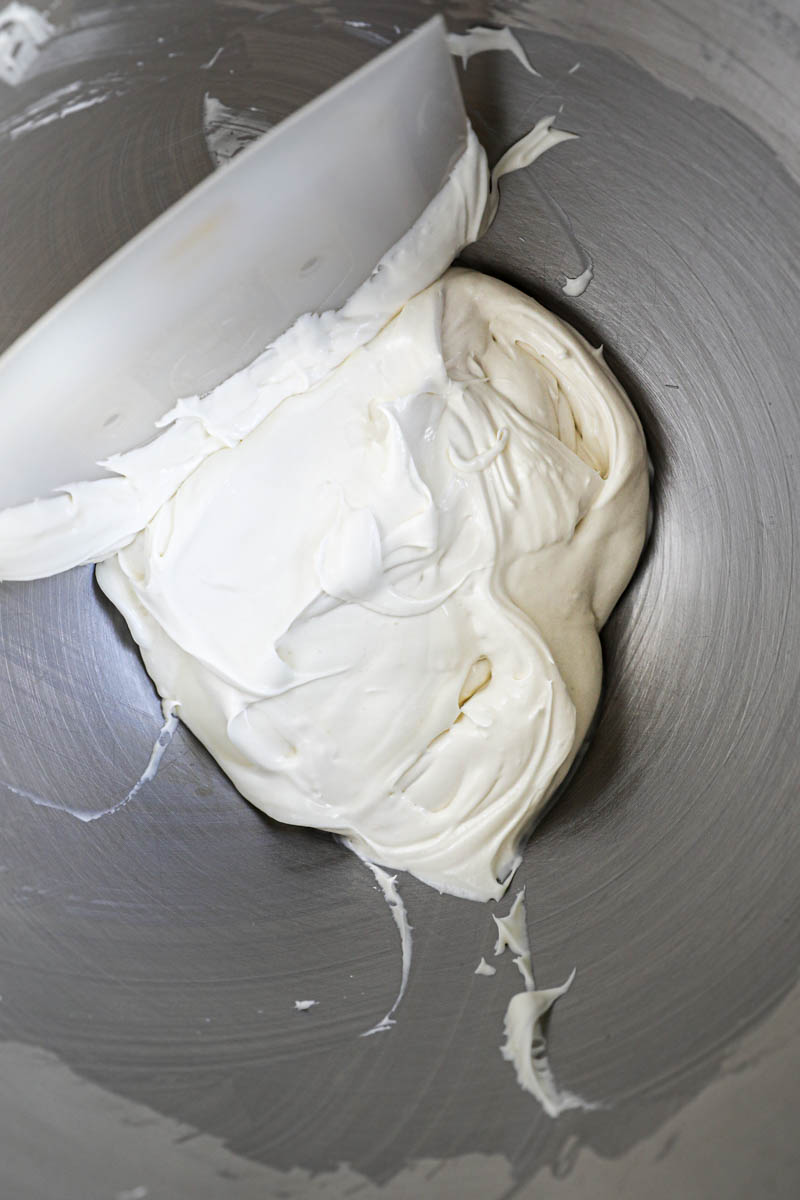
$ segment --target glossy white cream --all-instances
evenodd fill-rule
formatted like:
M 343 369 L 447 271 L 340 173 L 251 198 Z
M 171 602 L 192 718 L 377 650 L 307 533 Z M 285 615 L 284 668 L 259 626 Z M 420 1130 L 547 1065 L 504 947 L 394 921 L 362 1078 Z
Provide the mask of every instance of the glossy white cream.
M 124 614 L 160 693 L 179 699 L 181 715 L 248 799 L 278 819 L 341 833 L 364 859 L 411 871 L 437 888 L 476 899 L 498 898 L 517 862 L 520 838 L 566 771 L 585 733 L 599 694 L 601 663 L 597 632 L 636 565 L 648 515 L 646 457 L 639 423 L 603 361 L 570 329 L 520 292 L 474 271 L 453 270 L 413 299 L 369 342 L 310 387 L 301 386 L 241 441 L 206 458 L 130 545 L 98 568 L 99 584 Z
M 546 118 L 500 160 L 491 175 L 474 133 L 443 191 L 340 311 L 304 316 L 249 366 L 209 394 L 180 401 L 152 443 L 107 462 L 112 475 L 0 514 L 0 577 L 24 580 L 99 559 L 98 581 L 126 618 L 161 695 L 179 704 L 180 715 L 248 799 L 279 820 L 332 830 L 371 862 L 410 871 L 443 891 L 481 900 L 500 897 L 519 860 L 519 841 L 566 773 L 585 734 L 600 692 L 599 630 L 631 575 L 645 536 L 648 488 L 644 439 L 632 408 L 597 351 L 536 302 L 485 275 L 446 268 L 459 249 L 478 237 L 496 212 L 499 179 L 569 136 Z

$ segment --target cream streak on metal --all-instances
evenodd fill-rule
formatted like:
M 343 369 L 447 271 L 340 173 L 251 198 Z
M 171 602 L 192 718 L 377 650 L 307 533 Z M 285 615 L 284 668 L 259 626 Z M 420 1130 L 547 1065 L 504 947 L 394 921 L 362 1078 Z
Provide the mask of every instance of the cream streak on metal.
M 546 1042 L 541 1022 L 557 1000 L 569 990 L 576 973 L 574 969 L 563 985 L 552 989 L 537 989 L 533 971 L 525 905 L 525 888 L 517 893 L 509 913 L 503 917 L 493 916 L 498 932 L 494 954 L 499 956 L 508 948 L 514 955 L 514 962 L 525 982 L 525 990 L 512 996 L 507 1007 L 504 1023 L 505 1040 L 500 1048 L 503 1058 L 513 1065 L 519 1085 L 539 1102 L 547 1115 L 554 1118 L 571 1109 L 592 1109 L 597 1107 L 568 1092 L 560 1090 L 555 1082 L 549 1062 Z
M 108 815 L 127 804 L 139 791 L 143 786 L 154 778 L 158 770 L 164 754 L 171 741 L 178 724 L 179 719 L 177 713 L 179 702 L 174 700 L 162 700 L 162 709 L 164 721 L 155 743 L 146 767 L 140 778 L 127 795 L 124 800 L 106 812 L 97 815 Z
M 461 60 L 463 68 L 474 55 L 491 51 L 505 51 L 511 53 L 530 74 L 538 76 L 539 72 L 535 70 L 519 41 L 508 27 L 497 29 L 475 26 L 463 34 L 447 34 L 447 43 L 451 54 Z
M 264 114 L 254 106 L 243 109 L 234 109 L 206 92 L 204 96 L 203 119 L 204 135 L 209 155 L 217 168 L 225 165 L 252 142 L 270 129 L 271 125 Z
M 509 913 L 504 917 L 492 916 L 498 931 L 494 952 L 496 958 L 508 948 L 514 955 L 514 962 L 523 977 L 527 989 L 534 989 L 534 980 L 526 919 L 525 898 L 525 888 L 517 893 Z
M 20 112 L 14 113 L 0 122 L 0 136 L 6 135 L 13 141 L 68 117 L 94 107 L 111 99 L 124 97 L 131 89 L 131 84 L 121 73 L 112 71 L 90 80 L 75 80 L 34 101 Z
M 381 889 L 392 914 L 400 936 L 402 956 L 401 961 L 401 984 L 394 1002 L 384 1017 L 374 1026 L 364 1032 L 361 1036 L 367 1037 L 379 1032 L 388 1031 L 395 1023 L 394 1015 L 404 997 L 407 986 L 412 956 L 412 928 L 409 923 L 405 906 L 396 885 L 396 876 L 392 876 L 373 863 L 367 863 Z
M 491 190 L 481 230 L 481 235 L 486 232 L 496 215 L 500 200 L 499 180 L 506 175 L 532 165 L 545 152 L 563 142 L 575 139 L 578 135 L 554 128 L 555 116 L 551 115 L 540 119 L 526 135 L 511 146 L 501 157 L 491 171 Z
M 112 815 L 127 805 L 137 794 L 145 784 L 155 778 L 162 759 L 178 725 L 177 701 L 163 700 L 161 704 L 164 720 L 143 773 L 123 798 L 108 808 L 95 811 L 76 808 L 59 801 L 43 797 L 28 790 L 14 786 L 5 781 L 0 781 L 0 785 L 13 794 L 30 801 L 38 806 L 64 812 L 85 823 L 91 823 L 103 817 Z

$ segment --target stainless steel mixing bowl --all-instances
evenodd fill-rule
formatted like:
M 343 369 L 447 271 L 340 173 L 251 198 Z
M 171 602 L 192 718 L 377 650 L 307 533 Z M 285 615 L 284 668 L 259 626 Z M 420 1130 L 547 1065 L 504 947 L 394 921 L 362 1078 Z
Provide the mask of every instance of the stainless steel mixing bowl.
M 800 29 L 795 1 L 566 0 L 488 5 L 462 1 L 446 11 L 453 29 L 488 20 L 513 24 L 541 75 L 529 76 L 507 55 L 472 60 L 462 79 L 474 126 L 493 156 L 548 111 L 581 136 L 507 182 L 498 223 L 464 260 L 510 280 L 548 303 L 605 350 L 644 420 L 655 469 L 655 526 L 642 566 L 604 634 L 607 686 L 595 739 L 576 776 L 530 842 L 523 864 L 537 977 L 546 987 L 578 967 L 578 980 L 551 1020 L 551 1058 L 560 1083 L 603 1106 L 548 1121 L 498 1054 L 504 1006 L 517 981 L 509 961 L 492 981 L 471 974 L 491 945 L 491 908 L 440 897 L 409 877 L 399 880 L 416 934 L 409 990 L 391 1033 L 359 1038 L 388 1009 L 399 979 L 399 951 L 391 916 L 368 871 L 324 834 L 275 826 L 246 805 L 188 732 L 178 732 L 155 779 L 118 813 L 85 825 L 58 807 L 104 808 L 124 795 L 144 768 L 160 723 L 157 701 L 122 622 L 97 593 L 90 568 L 31 585 L 0 584 L 0 1193 L 14 1200 L 291 1196 L 791 1196 L 800 1188 L 798 988 L 798 665 L 800 653 L 795 515 L 798 506 L 800 239 Z M 49 9 L 56 32 L 17 87 L 0 86 L 0 339 L 5 346 L 106 256 L 212 168 L 203 123 L 206 94 L 225 104 L 239 136 L 280 119 L 430 14 L 429 4 L 167 0 L 127 3 L 63 0 Z M 593 258 L 595 278 L 582 298 L 566 298 L 560 280 L 581 268 L 577 245 Z

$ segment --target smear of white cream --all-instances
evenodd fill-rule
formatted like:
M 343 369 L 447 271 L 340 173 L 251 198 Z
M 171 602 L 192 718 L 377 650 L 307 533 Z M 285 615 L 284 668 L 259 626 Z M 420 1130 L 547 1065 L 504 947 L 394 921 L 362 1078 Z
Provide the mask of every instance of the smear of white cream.
M 109 93 L 103 93 L 80 100 L 76 100 L 63 105 L 57 109 L 53 109 L 39 116 L 35 116 L 16 125 L 9 131 L 11 140 L 14 140 L 20 136 L 48 125 L 71 114 L 93 106 L 102 102 L 108 98 Z
M 177 710 L 179 702 L 172 700 L 163 700 L 162 707 L 164 721 L 154 745 L 144 772 L 124 797 L 109 808 L 96 811 L 75 808 L 63 802 L 50 800 L 28 790 L 19 788 L 3 780 L 2 786 L 8 791 L 15 795 L 28 800 L 38 806 L 64 812 L 85 823 L 91 823 L 103 817 L 110 816 L 125 807 L 144 785 L 154 778 L 158 770 L 161 760 L 178 724 Z
M 255 140 L 269 130 L 272 125 L 264 113 L 254 106 L 243 109 L 233 109 L 206 92 L 204 98 L 203 126 L 205 139 L 209 154 L 216 168 L 223 166 Z
M 208 61 L 202 64 L 200 69 L 206 70 L 210 69 L 215 65 L 219 58 L 225 50 L 225 45 L 218 47 L 218 48 Z
M 486 232 L 496 216 L 500 198 L 499 181 L 505 175 L 528 167 L 548 150 L 565 141 L 576 139 L 578 135 L 565 130 L 554 128 L 554 123 L 557 118 L 554 113 L 540 119 L 526 135 L 510 147 L 496 163 L 491 172 L 491 190 L 482 223 L 480 237 Z
M 344 27 L 345 31 L 370 43 L 381 46 L 387 46 L 391 44 L 391 39 L 372 27 L 369 22 L 361 20 L 344 20 Z
M 575 976 L 574 969 L 564 984 L 554 989 L 525 991 L 514 995 L 509 1002 L 504 1023 L 505 1041 L 500 1049 L 504 1059 L 513 1065 L 519 1085 L 538 1100 L 547 1115 L 554 1118 L 571 1109 L 591 1109 L 597 1107 L 568 1092 L 559 1089 L 554 1079 L 547 1055 L 547 1045 L 542 1029 L 542 1021 L 557 999 L 567 992 Z
M 572 277 L 567 275 L 562 285 L 562 291 L 567 295 L 573 297 L 579 297 L 584 293 L 593 278 L 593 267 L 590 263 L 579 275 Z
M 115 96 L 124 96 L 129 89 L 129 84 L 117 73 L 109 73 L 91 81 L 74 81 L 33 102 L 22 111 L 0 122 L 0 135 L 8 135 L 11 141 L 71 115 L 104 102 Z
M 577 239 L 569 216 L 560 204 L 538 181 L 534 180 L 533 187 L 537 190 L 562 230 L 580 264 L 580 271 L 573 276 L 564 272 L 562 289 L 568 296 L 581 296 L 593 278 L 594 272 L 594 264 L 591 256 Z
M 496 968 L 486 962 L 485 958 L 481 957 L 479 964 L 475 969 L 474 974 L 484 976 L 494 976 L 496 973 Z
M 405 906 L 396 886 L 396 876 L 391 875 L 373 863 L 367 862 L 380 887 L 389 906 L 400 935 L 402 955 L 401 984 L 394 1002 L 385 1016 L 373 1027 L 360 1035 L 364 1037 L 388 1030 L 396 1023 L 394 1015 L 401 1002 L 406 991 L 412 956 L 412 928 L 409 924 Z
M 500 1047 L 502 1057 L 513 1065 L 519 1085 L 536 1098 L 547 1115 L 555 1117 L 571 1109 L 593 1109 L 598 1107 L 569 1092 L 560 1090 L 555 1081 L 550 1067 L 542 1021 L 557 999 L 566 993 L 575 978 L 575 969 L 560 988 L 536 989 L 532 964 L 525 905 L 525 888 L 518 892 L 508 913 L 502 917 L 493 916 L 498 932 L 494 953 L 498 956 L 508 949 L 515 955 L 513 960 L 525 982 L 525 991 L 512 996 L 507 1007 L 504 1023 L 505 1042 Z
M 539 72 L 534 68 L 520 42 L 508 27 L 498 29 L 476 26 L 469 30 L 464 34 L 447 34 L 448 49 L 453 56 L 461 59 L 464 69 L 470 58 L 477 54 L 493 51 L 505 51 L 511 53 L 529 73 L 539 76 Z
M 96 814 L 98 816 L 109 815 L 122 807 L 130 801 L 146 783 L 150 782 L 155 776 L 166 749 L 171 741 L 178 724 L 177 708 L 180 706 L 176 700 L 162 700 L 162 709 L 164 722 L 160 730 L 146 767 L 139 779 L 123 800 L 105 813 Z
M 56 31 L 41 11 L 13 0 L 0 11 L 0 80 L 12 86 L 19 84 L 24 78 L 43 47 Z
M 525 887 L 517 893 L 509 913 L 504 917 L 492 916 L 498 931 L 494 951 L 495 957 L 500 955 L 509 948 L 515 956 L 513 961 L 524 978 L 526 989 L 532 990 L 535 985 L 532 967 L 531 954 L 526 920 L 525 897 Z

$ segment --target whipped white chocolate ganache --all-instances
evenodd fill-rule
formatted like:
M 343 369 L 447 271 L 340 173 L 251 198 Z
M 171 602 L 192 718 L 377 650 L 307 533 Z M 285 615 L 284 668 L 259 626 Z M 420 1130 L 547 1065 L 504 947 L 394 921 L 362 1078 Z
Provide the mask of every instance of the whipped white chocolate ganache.
M 519 837 L 566 771 L 585 734 L 600 692 L 601 660 L 597 633 L 634 568 L 646 526 L 647 491 L 644 445 L 636 418 L 606 369 L 576 335 L 519 292 L 476 272 L 454 270 L 406 303 L 375 337 L 310 388 L 298 390 L 235 446 L 218 450 L 197 468 L 131 543 L 97 568 L 99 584 L 124 615 L 161 694 L 178 700 L 180 714 L 247 798 L 277 819 L 341 833 L 364 858 L 412 873 L 441 890 L 481 900 L 500 897 L 518 859 Z
M 632 574 L 644 541 L 648 508 L 647 454 L 640 424 L 625 394 L 598 353 L 561 320 L 518 291 L 478 272 L 446 268 L 461 248 L 478 236 L 497 208 L 497 175 L 524 165 L 566 137 L 547 120 L 503 159 L 493 181 L 474 133 L 442 192 L 341 311 L 303 317 L 251 365 L 207 395 L 179 402 L 152 443 L 108 461 L 108 478 L 73 485 L 50 497 L 0 513 L 0 577 L 26 579 L 96 560 L 99 585 L 123 614 L 156 686 L 248 800 L 280 821 L 332 830 L 369 861 L 409 871 L 438 889 L 480 901 L 501 897 L 519 860 L 520 840 L 569 769 L 596 708 L 601 682 L 600 629 Z
M 106 478 L 64 486 L 49 496 L 0 512 L 0 579 L 32 579 L 94 562 L 100 586 L 124 616 L 163 701 L 165 722 L 143 777 L 107 814 L 73 813 L 85 821 L 117 811 L 151 778 L 178 717 L 195 733 L 246 799 L 280 821 L 329 829 L 367 860 L 395 920 L 403 951 L 399 989 L 389 1012 L 363 1036 L 391 1029 L 409 979 L 412 929 L 391 869 L 405 869 L 441 890 L 479 901 L 501 898 L 519 862 L 522 839 L 566 775 L 588 730 L 600 691 L 602 664 L 598 634 L 635 568 L 646 536 L 649 496 L 647 453 L 639 420 L 600 352 L 534 300 L 484 274 L 450 267 L 457 253 L 484 233 L 497 213 L 500 179 L 572 137 L 547 116 L 489 169 L 474 132 L 441 192 L 340 310 L 303 316 L 252 363 L 208 394 L 179 400 L 150 443 L 105 461 Z M 541 1021 L 575 976 L 553 989 L 536 988 L 522 891 L 505 917 L 496 917 L 495 956 L 510 948 L 525 988 L 508 999 L 501 1053 L 548 1115 L 591 1105 L 555 1085 Z M 511 52 L 528 72 L 537 74 L 511 32 L 479 28 L 450 38 L 450 50 L 464 60 L 491 49 Z M 577 296 L 592 267 L 563 289 Z M 300 999 L 293 1007 L 308 1014 L 318 1002 Z M 496 974 L 483 957 L 474 973 Z

